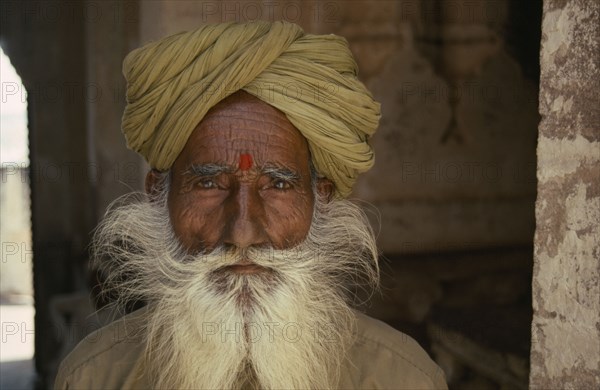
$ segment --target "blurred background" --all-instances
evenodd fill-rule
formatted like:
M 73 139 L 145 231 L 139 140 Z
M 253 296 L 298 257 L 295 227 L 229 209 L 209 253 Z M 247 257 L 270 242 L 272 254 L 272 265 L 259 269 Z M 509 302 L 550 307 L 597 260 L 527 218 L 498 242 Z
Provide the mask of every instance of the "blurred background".
M 376 152 L 376 166 L 359 180 L 353 195 L 365 208 L 378 234 L 382 258 L 382 291 L 362 309 L 416 338 L 445 371 L 451 389 L 526 389 L 529 383 L 532 318 L 532 289 L 536 188 L 536 149 L 540 116 L 538 112 L 543 0 L 261 1 L 51 1 L 3 1 L 0 42 L 2 47 L 2 281 L 2 388 L 50 388 L 59 362 L 83 336 L 101 326 L 104 320 L 93 315 L 95 304 L 90 292 L 95 285 L 88 268 L 88 245 L 91 233 L 111 201 L 130 191 L 141 190 L 147 167 L 141 158 L 127 149 L 119 126 L 125 102 L 125 84 L 121 72 L 122 59 L 132 49 L 166 35 L 194 28 L 204 23 L 253 20 L 286 20 L 300 24 L 308 32 L 346 36 L 360 68 L 360 78 L 382 104 L 383 119 L 373 142 Z M 547 13 L 556 2 L 546 2 Z

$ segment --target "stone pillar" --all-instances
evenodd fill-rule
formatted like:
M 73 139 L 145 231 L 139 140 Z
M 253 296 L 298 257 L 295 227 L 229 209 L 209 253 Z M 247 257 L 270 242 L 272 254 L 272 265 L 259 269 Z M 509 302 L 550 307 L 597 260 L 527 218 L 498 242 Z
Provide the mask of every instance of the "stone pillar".
M 598 94 L 600 90 L 599 30 L 600 2 L 585 0 L 545 0 L 542 33 L 539 109 L 543 118 L 539 127 L 537 176 L 538 180 L 533 286 L 533 309 L 530 385 L 531 389 L 596 389 L 600 387 L 600 248 L 599 244 L 600 234 L 600 115 Z

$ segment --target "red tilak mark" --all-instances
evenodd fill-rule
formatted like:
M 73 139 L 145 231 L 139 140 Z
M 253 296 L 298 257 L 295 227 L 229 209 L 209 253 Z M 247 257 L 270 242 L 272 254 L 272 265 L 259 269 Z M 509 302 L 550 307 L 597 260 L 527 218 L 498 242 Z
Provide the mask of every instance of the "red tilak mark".
M 241 154 L 240 156 L 239 169 L 242 171 L 246 171 L 250 169 L 252 167 L 253 163 L 252 156 L 249 154 Z

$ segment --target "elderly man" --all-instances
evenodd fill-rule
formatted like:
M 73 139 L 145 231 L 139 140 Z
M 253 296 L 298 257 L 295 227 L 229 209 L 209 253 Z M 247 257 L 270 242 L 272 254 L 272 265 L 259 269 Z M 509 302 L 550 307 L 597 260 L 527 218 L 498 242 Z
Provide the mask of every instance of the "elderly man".
M 109 211 L 94 237 L 94 258 L 121 302 L 144 301 L 145 306 L 88 336 L 62 363 L 56 383 L 59 389 L 100 388 L 218 389 L 225 388 L 314 389 L 345 388 L 433 389 L 446 388 L 442 373 L 415 341 L 390 327 L 350 308 L 356 288 L 373 288 L 378 280 L 377 251 L 372 231 L 361 209 L 346 199 L 358 174 L 372 167 L 374 155 L 367 141 L 378 125 L 379 106 L 356 77 L 357 67 L 344 39 L 334 36 L 305 35 L 297 25 L 282 22 L 209 25 L 152 43 L 131 53 L 124 62 L 128 103 L 123 119 L 123 131 L 130 147 L 144 156 L 152 168 L 146 178 L 146 196 L 129 198 Z

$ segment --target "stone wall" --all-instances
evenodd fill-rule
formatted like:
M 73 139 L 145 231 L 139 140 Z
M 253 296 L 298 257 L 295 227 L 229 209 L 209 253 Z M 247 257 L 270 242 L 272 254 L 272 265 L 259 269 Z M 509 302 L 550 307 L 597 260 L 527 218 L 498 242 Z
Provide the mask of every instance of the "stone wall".
M 538 158 L 538 195 L 536 207 L 535 261 L 533 279 L 533 299 L 534 315 L 532 327 L 531 367 L 530 384 L 532 389 L 596 389 L 600 387 L 600 226 L 600 104 L 599 100 L 600 82 L 600 3 L 595 1 L 575 0 L 549 0 L 544 2 L 543 33 L 541 54 L 540 109 L 543 118 L 540 124 L 537 154 Z
M 422 253 L 531 244 L 534 226 L 533 203 L 535 196 L 535 142 L 538 117 L 536 110 L 537 79 L 524 76 L 523 65 L 513 54 L 513 47 L 508 43 L 509 17 L 519 12 L 519 5 L 503 1 L 457 1 L 447 2 L 426 1 L 422 2 L 398 2 L 396 17 L 401 27 L 402 42 L 392 47 L 380 70 L 366 81 L 382 104 L 382 123 L 373 140 L 376 152 L 375 168 L 361 178 L 355 192 L 356 196 L 373 204 L 380 212 L 381 233 L 379 239 L 381 248 L 388 253 Z

